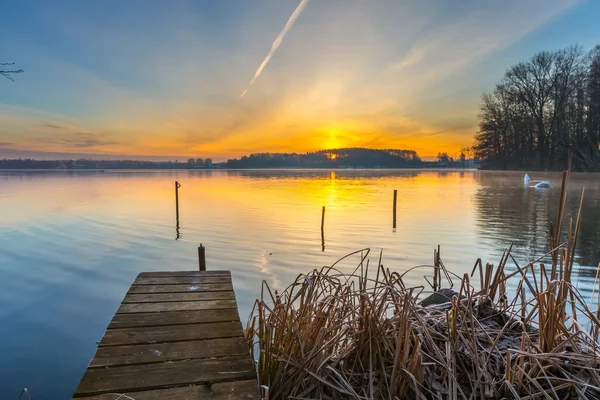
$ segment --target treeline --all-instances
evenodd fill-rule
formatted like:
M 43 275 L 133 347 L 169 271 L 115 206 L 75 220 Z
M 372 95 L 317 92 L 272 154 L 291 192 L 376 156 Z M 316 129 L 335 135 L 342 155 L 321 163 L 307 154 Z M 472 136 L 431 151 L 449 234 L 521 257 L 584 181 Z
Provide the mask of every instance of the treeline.
M 89 159 L 67 160 L 45 160 L 23 159 L 0 159 L 0 169 L 64 169 L 68 170 L 77 169 L 185 169 L 189 168 L 188 163 L 181 163 L 177 161 L 148 161 L 126 160 L 95 160 Z
M 436 161 L 423 161 L 414 150 L 387 149 L 383 150 L 360 148 L 343 148 L 304 153 L 258 153 L 236 159 L 231 159 L 224 163 L 211 164 L 210 168 L 250 169 L 257 168 L 474 168 L 478 166 L 471 157 L 473 153 L 471 148 L 461 150 L 460 157 L 455 160 L 446 153 L 439 153 Z M 67 160 L 4 159 L 0 159 L 0 169 L 57 169 L 62 170 L 95 169 L 173 169 L 208 168 L 205 164 L 198 167 L 197 163 L 173 161 L 104 160 L 85 159 Z
M 341 148 L 343 149 L 325 150 L 300 154 L 296 153 L 258 153 L 236 159 L 231 159 L 226 162 L 226 168 L 342 168 L 346 167 L 363 168 L 406 168 L 422 166 L 422 161 L 416 152 L 412 150 L 399 150 L 395 149 L 381 150 L 358 148 Z
M 475 153 L 483 168 L 517 169 L 563 169 L 567 165 L 569 149 L 573 148 L 573 168 L 582 171 L 600 170 L 600 45 L 586 53 L 580 46 L 572 46 L 558 51 L 546 51 L 536 54 L 529 60 L 512 66 L 492 91 L 483 94 L 480 106 L 480 126 L 475 138 Z

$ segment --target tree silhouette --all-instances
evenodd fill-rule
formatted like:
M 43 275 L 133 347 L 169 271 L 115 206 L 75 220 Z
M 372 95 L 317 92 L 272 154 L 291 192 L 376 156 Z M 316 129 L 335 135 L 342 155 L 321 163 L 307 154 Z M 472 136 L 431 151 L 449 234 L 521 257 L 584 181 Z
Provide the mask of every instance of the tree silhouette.
M 7 66 L 11 66 L 15 64 L 14 62 L 12 63 L 0 63 L 0 75 L 1 75 L 10 80 L 14 82 L 14 79 L 9 75 L 22 73 L 25 72 L 21 69 L 3 69 Z
M 528 60 L 517 64 L 508 69 L 503 78 L 492 91 L 483 94 L 480 105 L 480 128 L 475 138 L 475 156 L 482 160 L 484 167 L 508 169 L 514 168 L 561 169 L 567 166 L 569 148 L 574 150 L 573 167 L 579 170 L 600 170 L 600 48 L 598 47 L 587 53 L 579 46 L 572 46 L 561 50 L 540 52 Z

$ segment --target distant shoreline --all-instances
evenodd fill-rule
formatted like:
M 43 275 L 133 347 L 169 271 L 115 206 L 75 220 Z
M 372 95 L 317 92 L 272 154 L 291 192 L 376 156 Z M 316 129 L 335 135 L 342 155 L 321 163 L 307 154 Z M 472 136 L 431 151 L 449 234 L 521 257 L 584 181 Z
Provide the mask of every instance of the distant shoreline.
M 229 168 L 225 167 L 209 168 L 115 168 L 76 168 L 72 169 L 52 168 L 0 168 L 0 172 L 62 172 L 66 173 L 79 172 L 97 172 L 120 171 L 152 171 L 161 172 L 184 171 L 202 171 L 206 172 L 211 171 L 292 171 L 364 171 L 423 170 L 438 170 L 475 171 L 482 170 L 477 168 L 461 167 L 451 166 L 453 167 L 429 166 L 417 166 L 413 167 L 379 168 L 358 167 L 354 168 L 330 167 L 275 167 L 253 168 Z
M 214 164 L 211 158 L 190 158 L 187 162 L 173 161 L 160 161 L 121 159 L 106 160 L 88 159 L 37 160 L 33 159 L 0 159 L 0 170 L 9 169 L 80 170 L 139 169 L 155 170 L 220 169 L 224 168 L 231 169 L 282 169 L 286 168 L 305 169 L 379 169 L 402 168 L 471 168 L 479 166 L 478 162 L 462 153 L 459 158 L 454 159 L 446 153 L 438 153 L 437 161 L 423 161 L 414 150 L 393 149 L 342 148 L 303 153 L 256 153 L 236 159 L 232 159 Z

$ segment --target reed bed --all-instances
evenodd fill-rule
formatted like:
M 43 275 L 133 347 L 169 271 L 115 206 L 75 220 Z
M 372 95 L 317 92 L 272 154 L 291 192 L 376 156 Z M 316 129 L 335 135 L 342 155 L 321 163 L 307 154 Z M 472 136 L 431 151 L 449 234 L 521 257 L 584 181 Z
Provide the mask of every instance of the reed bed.
M 432 290 L 453 286 L 457 293 L 441 303 L 425 306 L 420 303 L 427 294 L 423 287 L 408 287 L 403 280 L 404 275 L 383 266 L 380 259 L 376 266 L 369 265 L 369 248 L 345 257 L 336 264 L 299 275 L 291 285 L 281 292 L 274 291 L 265 283 L 248 322 L 246 333 L 250 348 L 256 360 L 259 382 L 267 399 L 493 399 L 500 398 L 533 399 L 600 398 L 600 352 L 598 346 L 600 330 L 600 300 L 584 299 L 572 282 L 573 270 L 580 215 L 563 226 L 569 172 L 564 172 L 558 217 L 549 232 L 550 252 L 521 268 L 511 253 L 512 246 L 506 250 L 497 266 L 477 261 L 470 275 L 456 276 L 446 269 L 438 251 L 434 251 L 434 265 L 415 267 L 433 269 Z M 351 261 L 352 257 L 360 257 L 354 272 L 342 272 L 339 263 Z

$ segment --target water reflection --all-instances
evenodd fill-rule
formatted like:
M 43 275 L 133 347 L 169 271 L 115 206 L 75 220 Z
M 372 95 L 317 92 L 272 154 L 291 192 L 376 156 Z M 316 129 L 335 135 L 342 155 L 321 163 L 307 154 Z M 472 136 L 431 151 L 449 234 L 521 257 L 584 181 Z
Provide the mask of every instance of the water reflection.
M 556 222 L 560 193 L 560 174 L 545 173 L 543 179 L 553 181 L 554 188 L 542 190 L 526 187 L 518 182 L 518 173 L 483 173 L 478 175 L 478 188 L 474 196 L 474 203 L 476 207 L 479 238 L 496 244 L 499 251 L 515 241 L 514 254 L 522 260 L 529 261 L 549 251 L 548 235 L 550 222 Z M 600 258 L 600 187 L 598 183 L 600 176 L 594 175 L 573 174 L 567 195 L 566 212 L 567 222 L 564 226 L 563 237 L 565 239 L 569 228 L 568 219 L 576 220 L 582 189 L 585 185 L 585 194 L 582 209 L 582 216 L 578 241 L 576 261 L 585 266 L 595 266 Z M 582 269 L 582 274 L 595 274 L 595 269 Z
M 140 271 L 198 269 L 197 244 L 205 244 L 208 269 L 231 269 L 242 321 L 249 313 L 265 279 L 274 289 L 283 289 L 300 274 L 329 264 L 358 249 L 371 248 L 376 259 L 382 249 L 385 267 L 400 272 L 432 261 L 433 250 L 440 243 L 445 266 L 458 275 L 470 273 L 477 258 L 497 264 L 503 249 L 515 241 L 514 253 L 521 265 L 546 251 L 548 221 L 555 218 L 559 189 L 539 191 L 522 187 L 522 174 L 469 171 L 368 170 L 232 171 L 195 170 L 191 171 L 141 171 L 0 173 L 0 305 L 0 398 L 14 398 L 24 387 L 35 388 L 36 398 L 68 398 L 94 352 L 97 342 L 131 282 Z M 584 264 L 578 284 L 583 291 L 590 291 L 600 255 L 600 175 L 573 175 L 567 206 L 569 216 L 575 213 L 581 188 L 587 186 L 576 260 Z M 423 269 L 406 274 L 407 286 L 424 285 Z M 182 183 L 175 211 L 175 237 L 173 241 L 174 181 Z M 397 190 L 396 230 L 389 230 L 393 211 L 393 190 Z M 560 174 L 543 174 L 535 177 L 560 185 Z M 326 207 L 324 227 L 319 238 L 322 207 Z M 349 271 L 357 265 L 341 265 Z

